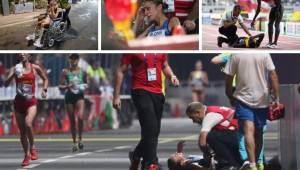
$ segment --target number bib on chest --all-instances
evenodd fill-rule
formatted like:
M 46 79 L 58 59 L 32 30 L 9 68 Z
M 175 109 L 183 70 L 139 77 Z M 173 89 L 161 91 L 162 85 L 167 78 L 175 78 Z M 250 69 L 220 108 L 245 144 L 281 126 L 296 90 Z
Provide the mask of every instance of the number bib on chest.
M 20 93 L 21 91 L 22 95 L 29 95 L 27 96 L 32 95 L 33 95 L 32 86 L 31 84 L 19 84 L 18 87 Z
M 156 81 L 157 79 L 157 73 L 156 68 L 148 68 L 147 71 L 147 75 L 148 81 Z
M 151 32 L 150 32 L 148 36 L 153 37 L 162 37 L 166 36 L 166 31 L 163 29 L 159 30 L 158 30 Z

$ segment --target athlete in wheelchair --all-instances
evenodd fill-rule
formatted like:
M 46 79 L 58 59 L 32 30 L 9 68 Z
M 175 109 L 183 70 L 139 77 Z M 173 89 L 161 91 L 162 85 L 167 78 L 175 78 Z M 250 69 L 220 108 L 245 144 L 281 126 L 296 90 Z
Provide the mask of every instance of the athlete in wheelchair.
M 63 21 L 63 9 L 59 8 L 59 4 L 58 4 L 57 0 L 50 0 L 45 14 L 41 14 L 38 18 L 38 21 L 34 31 L 34 34 L 28 36 L 25 38 L 29 41 L 34 41 L 33 45 L 38 48 L 48 47 L 52 47 L 54 45 L 55 41 L 61 41 L 64 36 L 66 29 L 65 24 Z

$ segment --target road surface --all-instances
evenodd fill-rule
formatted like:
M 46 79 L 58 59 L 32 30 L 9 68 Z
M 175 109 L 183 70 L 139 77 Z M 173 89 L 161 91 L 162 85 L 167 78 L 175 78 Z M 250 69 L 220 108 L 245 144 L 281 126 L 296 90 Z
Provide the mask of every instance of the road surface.
M 96 131 L 83 134 L 85 147 L 83 151 L 74 153 L 71 152 L 71 139 L 70 134 L 62 134 L 40 135 L 36 135 L 36 146 L 38 147 L 40 155 L 40 159 L 32 162 L 30 166 L 23 169 L 49 170 L 57 169 L 64 170 L 124 170 L 128 169 L 129 162 L 128 157 L 128 152 L 139 140 L 140 129 L 137 121 L 134 121 L 133 125 L 127 129 Z M 162 164 L 164 170 L 168 169 L 166 163 L 167 158 L 175 151 L 177 141 L 183 139 L 187 140 L 185 150 L 185 155 L 202 155 L 197 146 L 197 140 L 200 127 L 187 118 L 182 118 L 180 119 L 163 119 L 162 124 L 162 130 L 159 141 L 158 151 L 160 163 Z M 14 136 L 10 136 L 0 138 L 0 170 L 11 170 L 22 169 L 20 165 L 23 158 L 23 152 L 18 138 Z M 272 123 L 268 128 L 265 138 L 265 146 L 267 159 L 277 154 L 277 124 Z

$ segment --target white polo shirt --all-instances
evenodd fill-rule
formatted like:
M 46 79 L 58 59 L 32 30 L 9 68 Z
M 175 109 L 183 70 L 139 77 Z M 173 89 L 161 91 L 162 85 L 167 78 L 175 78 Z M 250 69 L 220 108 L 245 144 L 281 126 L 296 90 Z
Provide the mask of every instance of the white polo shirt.
M 225 11 L 222 15 L 222 17 L 219 24 L 220 27 L 224 26 L 224 22 L 230 22 L 234 21 L 234 18 L 232 14 L 232 11 Z M 236 22 L 237 22 L 241 25 L 243 23 L 243 19 L 241 15 L 240 15 L 236 18 Z

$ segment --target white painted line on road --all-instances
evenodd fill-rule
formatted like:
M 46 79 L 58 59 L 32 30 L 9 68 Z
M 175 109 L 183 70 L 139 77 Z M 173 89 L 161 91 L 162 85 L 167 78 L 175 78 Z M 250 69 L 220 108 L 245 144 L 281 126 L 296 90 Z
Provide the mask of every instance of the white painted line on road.
M 58 159 L 65 159 L 75 157 L 75 155 L 69 155 L 61 157 Z
M 83 153 L 79 153 L 75 155 L 77 156 L 82 156 L 87 155 L 93 153 L 91 152 L 85 152 Z
M 114 149 L 101 149 L 103 150 L 98 150 L 94 151 L 95 153 L 99 153 L 111 151 Z
M 40 165 L 41 164 L 31 164 L 23 168 L 30 168 L 28 169 L 33 168 Z
M 184 140 L 191 140 L 199 138 L 198 137 L 198 135 L 193 135 L 189 136 L 182 138 Z
M 169 139 L 165 140 L 162 140 L 157 143 L 162 144 L 172 142 L 177 140 L 175 139 Z
M 131 146 L 127 145 L 123 146 L 114 147 L 114 149 L 124 149 L 131 148 Z
M 26 169 L 15 169 L 18 170 L 28 170 Z
M 49 163 L 57 161 L 57 159 L 48 159 L 50 160 L 46 160 L 41 163 Z

